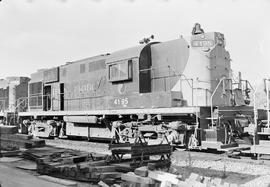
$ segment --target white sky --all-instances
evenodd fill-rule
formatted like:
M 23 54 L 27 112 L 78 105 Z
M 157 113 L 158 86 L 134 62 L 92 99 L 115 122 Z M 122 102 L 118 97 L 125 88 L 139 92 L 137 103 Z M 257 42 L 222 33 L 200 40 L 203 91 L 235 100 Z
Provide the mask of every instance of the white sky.
M 227 49 L 231 53 L 232 66 L 235 71 L 242 71 L 243 78 L 248 78 L 253 83 L 260 81 L 265 77 L 270 77 L 270 0 L 2 0 L 0 6 L 0 79 L 9 76 L 28 76 L 38 69 L 54 67 L 71 61 L 138 45 L 138 40 L 154 34 L 157 41 L 164 41 L 177 38 L 181 35 L 189 36 L 195 22 L 199 22 L 205 31 L 218 31 L 225 34 Z

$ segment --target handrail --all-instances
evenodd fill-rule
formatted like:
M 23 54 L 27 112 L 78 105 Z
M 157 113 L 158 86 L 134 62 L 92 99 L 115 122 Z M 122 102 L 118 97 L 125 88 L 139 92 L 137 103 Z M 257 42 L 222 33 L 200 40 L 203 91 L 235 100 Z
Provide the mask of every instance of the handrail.
M 24 102 L 26 103 L 26 101 L 28 100 L 28 97 L 21 97 L 16 100 L 17 105 L 15 106 L 15 111 L 19 108 L 19 106 L 21 106 L 21 104 Z M 19 104 L 18 101 L 20 101 Z M 20 101 L 21 100 L 21 101 Z
M 211 111 L 211 125 L 213 128 L 213 121 L 214 123 L 213 118 L 213 97 L 215 94 L 217 90 L 220 85 L 226 78 L 227 77 L 222 77 L 216 87 L 212 94 L 210 99 Z
M 0 102 L 2 102 L 3 103 L 1 109 L 0 107 L 0 111 L 4 112 L 5 110 L 6 104 L 6 100 L 2 99 L 4 100 L 0 100 Z M 1 105 L 0 104 L 0 106 L 1 106 Z
M 189 80 L 193 81 L 193 79 L 191 78 L 185 78 L 187 77 L 183 74 L 176 74 L 174 75 L 167 76 L 153 77 L 151 78 L 152 80 L 157 79 L 167 78 L 174 77 L 184 77 L 183 81 L 184 80 L 186 80 L 190 87 L 192 88 L 192 84 L 190 84 Z
M 167 68 L 175 73 L 174 74 L 174 75 L 163 76 L 159 77 L 153 77 L 150 79 L 156 79 L 167 78 L 172 77 L 176 77 L 180 76 L 179 77 L 183 76 L 185 79 L 186 80 L 188 80 L 188 79 L 185 74 L 176 74 L 174 70 L 170 68 L 172 67 L 170 66 L 159 66 L 157 67 L 153 67 L 139 70 L 141 71 L 139 72 L 146 71 L 151 71 L 157 69 L 162 69 L 159 67 Z M 189 79 L 189 80 L 193 80 L 194 79 Z M 189 82 L 188 82 L 190 86 L 191 86 Z
M 266 97 L 267 104 L 267 108 L 266 106 L 267 110 L 267 126 L 269 129 L 270 125 L 269 119 L 270 121 L 269 116 L 269 108 L 270 110 L 269 106 L 270 108 L 269 103 L 270 105 L 269 101 L 270 103 L 269 98 L 269 88 L 270 78 L 266 79 L 264 79 L 266 88 L 266 93 L 267 91 L 266 95 L 267 99 Z M 268 85 L 267 83 L 268 80 Z
M 140 70 L 139 70 L 140 72 L 147 71 L 151 71 L 156 69 L 160 69 L 160 67 L 167 68 L 170 70 L 172 70 L 174 73 L 174 75 L 163 76 L 159 77 L 153 77 L 150 79 L 156 79 L 167 78 L 172 77 L 176 77 L 180 76 L 179 77 L 183 76 L 185 79 L 186 80 L 194 80 L 192 79 L 188 79 L 185 74 L 176 74 L 174 70 L 170 68 L 172 67 L 170 66 L 159 66 L 157 67 L 153 67 Z M 192 87 L 192 84 L 191 86 L 189 81 L 188 84 L 189 82 L 190 87 Z
M 252 90 L 255 91 L 255 90 L 248 80 L 243 80 L 246 81 Z
M 155 67 L 147 68 L 139 70 L 139 72 L 150 71 L 152 72 L 153 70 L 158 69 L 164 68 L 168 68 L 169 74 L 169 75 L 162 76 L 158 76 L 154 77 L 156 76 L 151 77 L 151 81 L 154 80 L 160 79 L 164 79 L 165 83 L 166 84 L 166 79 L 168 78 L 175 77 L 179 77 L 181 81 L 184 80 L 186 81 L 191 89 L 192 95 L 192 107 L 194 103 L 194 88 L 193 81 L 195 81 L 191 78 L 187 78 L 185 74 L 178 74 L 170 67 L 172 66 L 157 66 L 159 67 Z M 172 74 L 171 75 L 171 70 L 174 73 Z M 165 86 L 165 92 L 166 90 L 166 85 Z M 184 77 L 184 79 L 180 78 L 183 77 Z M 153 72 L 152 74 L 154 74 Z M 190 82 L 191 80 L 191 84 Z

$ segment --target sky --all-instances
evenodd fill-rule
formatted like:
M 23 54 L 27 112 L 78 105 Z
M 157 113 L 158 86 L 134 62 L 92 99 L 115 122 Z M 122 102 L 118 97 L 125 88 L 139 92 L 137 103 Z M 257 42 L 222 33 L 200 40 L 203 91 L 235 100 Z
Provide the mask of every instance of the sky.
M 153 34 L 156 41 L 165 41 L 175 39 L 182 35 L 189 38 L 194 23 L 200 22 L 205 32 L 216 31 L 223 33 L 227 44 L 226 48 L 230 53 L 232 61 L 232 68 L 236 74 L 240 70 L 243 78 L 250 80 L 252 84 L 256 84 L 266 77 L 270 77 L 270 0 L 1 0 L 0 6 L 0 78 L 11 76 L 27 76 L 39 69 L 59 66 L 67 62 L 110 52 L 138 45 L 140 40 Z

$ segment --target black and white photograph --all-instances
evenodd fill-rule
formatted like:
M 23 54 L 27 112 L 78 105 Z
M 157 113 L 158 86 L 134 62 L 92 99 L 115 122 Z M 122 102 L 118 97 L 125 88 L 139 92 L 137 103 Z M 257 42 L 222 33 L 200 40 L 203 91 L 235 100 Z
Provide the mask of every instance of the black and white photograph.
M 193 187 L 270 187 L 270 0 L 0 0 L 0 187 Z

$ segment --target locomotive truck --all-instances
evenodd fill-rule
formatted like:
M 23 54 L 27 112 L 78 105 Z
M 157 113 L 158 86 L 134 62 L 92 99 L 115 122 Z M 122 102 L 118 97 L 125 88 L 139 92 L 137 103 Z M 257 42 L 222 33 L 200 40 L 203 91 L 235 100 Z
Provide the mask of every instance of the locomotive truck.
M 225 39 L 223 34 L 218 32 L 208 32 L 194 35 L 185 38 L 181 36 L 173 40 L 162 42 L 151 42 L 114 52 L 70 62 L 60 66 L 48 69 L 42 69 L 32 74 L 27 89 L 27 97 L 23 97 L 15 109 L 21 124 L 34 123 L 34 130 L 37 136 L 46 137 L 54 136 L 57 134 L 54 127 L 61 126 L 67 137 L 82 137 L 90 139 L 107 139 L 116 138 L 122 141 L 129 141 L 139 133 L 148 139 L 158 139 L 166 134 L 170 142 L 189 147 L 221 148 L 237 143 L 237 139 L 252 141 L 249 134 L 243 130 L 254 123 L 254 116 L 253 107 L 248 105 L 250 101 L 249 94 L 251 88 L 248 81 L 240 78 L 234 81 L 231 66 L 231 59 L 229 53 L 225 48 Z M 18 107 L 27 102 L 27 108 Z

